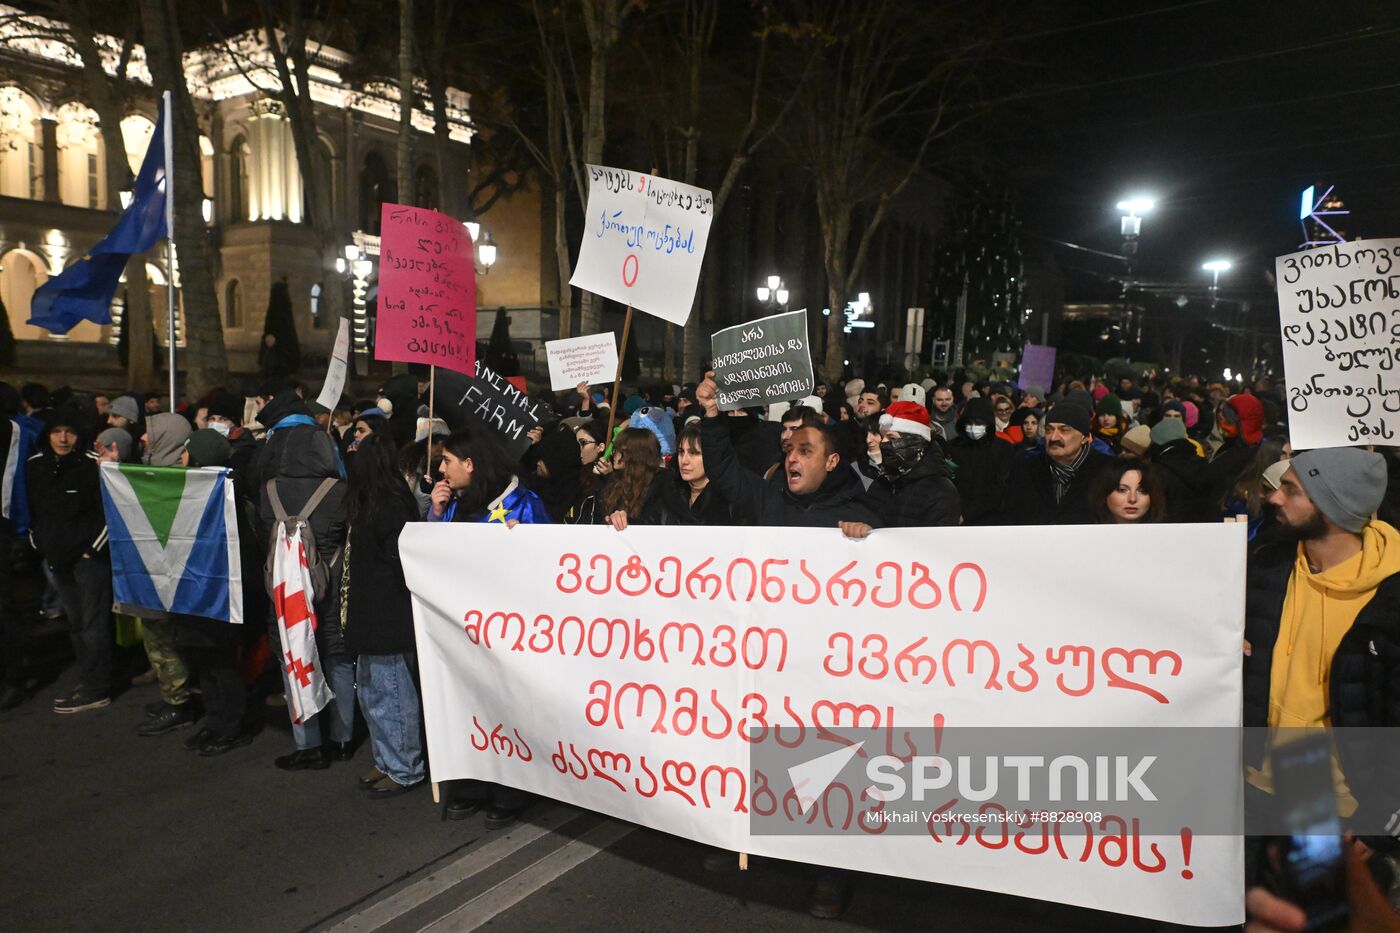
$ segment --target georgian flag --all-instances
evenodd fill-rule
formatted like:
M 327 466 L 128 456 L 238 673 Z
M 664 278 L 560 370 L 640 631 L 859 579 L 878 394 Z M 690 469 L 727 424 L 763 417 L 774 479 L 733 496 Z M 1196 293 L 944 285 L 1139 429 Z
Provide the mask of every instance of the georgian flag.
M 312 588 L 299 526 L 289 533 L 286 523 L 280 523 L 274 548 L 273 577 L 273 600 L 282 652 L 281 661 L 288 685 L 287 701 L 294 723 L 302 723 L 325 707 L 334 696 L 321 669 L 315 639 L 317 623 L 313 600 L 308 598 Z
M 114 601 L 121 607 L 186 614 L 241 624 L 243 615 L 242 574 L 233 485 L 228 468 L 188 469 L 102 462 L 100 473 L 109 547 L 112 563 Z

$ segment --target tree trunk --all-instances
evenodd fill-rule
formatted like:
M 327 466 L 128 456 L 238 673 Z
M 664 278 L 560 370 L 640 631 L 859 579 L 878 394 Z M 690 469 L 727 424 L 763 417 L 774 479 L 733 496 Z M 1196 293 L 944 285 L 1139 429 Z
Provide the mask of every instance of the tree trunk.
M 58 10 L 69 26 L 71 43 L 82 64 L 81 77 L 84 98 L 96 113 L 103 144 L 106 181 L 106 210 L 121 211 L 121 194 L 132 179 L 120 126 L 126 103 L 126 69 L 135 35 L 134 22 L 125 39 L 115 81 L 106 73 L 95 40 L 90 5 L 76 0 L 63 0 Z M 122 325 L 128 336 L 137 335 L 136 341 L 128 339 L 127 386 L 143 391 L 155 386 L 155 367 L 149 335 L 152 331 L 149 289 L 143 256 L 135 256 L 128 262 L 125 310 Z
M 573 295 L 570 244 L 567 233 L 568 188 L 570 176 L 564 135 L 566 131 L 563 95 L 564 89 L 557 73 L 547 66 L 546 78 L 547 82 L 547 140 L 548 158 L 554 169 L 554 235 L 556 262 L 559 279 L 559 338 L 572 336 L 572 311 Z
M 397 171 L 399 204 L 415 204 L 412 166 L 413 67 L 414 0 L 399 0 L 399 102 L 400 110 L 399 133 L 397 144 Z
M 192 398 L 227 381 L 227 359 L 213 276 L 213 255 L 202 215 L 203 196 L 198 145 L 199 129 L 193 104 L 185 81 L 182 62 L 183 43 L 178 29 L 174 0 L 140 0 L 147 58 L 156 90 L 171 89 L 173 100 L 173 189 L 175 222 L 174 238 L 178 252 L 187 348 L 185 356 L 186 378 L 184 396 Z M 133 343 L 142 336 L 133 332 Z
M 431 49 L 425 69 L 434 115 L 434 159 L 438 181 L 439 211 L 460 217 L 464 209 L 457 191 L 471 189 L 469 184 L 458 184 L 458 175 L 452 163 L 450 129 L 448 120 L 446 89 L 447 85 L 446 68 L 447 45 L 453 7 L 449 0 L 435 0 Z M 471 171 L 469 161 L 466 170 Z
M 587 105 L 584 124 L 583 147 L 583 161 L 587 164 L 601 164 L 606 138 L 606 126 L 605 121 L 608 61 L 611 49 L 617 40 L 619 31 L 619 0 L 582 0 L 589 41 L 590 56 Z M 601 332 L 603 301 L 598 295 L 585 291 L 582 296 L 580 330 L 583 335 Z M 588 191 L 581 187 L 578 193 L 581 203 L 586 204 Z
M 269 48 L 277 49 L 276 25 L 280 25 L 284 38 L 283 55 L 274 55 L 281 89 L 277 96 L 283 105 L 291 132 L 306 205 L 306 218 L 317 238 L 321 254 L 322 276 L 334 268 L 341 246 L 337 241 L 331 187 L 330 168 L 321 145 L 314 103 L 310 95 L 309 63 L 307 59 L 305 31 L 298 1 L 293 0 L 288 5 L 286 17 L 274 18 L 267 3 L 261 4 L 265 36 Z M 337 322 L 347 311 L 343 290 L 328 282 L 322 290 L 321 301 L 326 320 Z

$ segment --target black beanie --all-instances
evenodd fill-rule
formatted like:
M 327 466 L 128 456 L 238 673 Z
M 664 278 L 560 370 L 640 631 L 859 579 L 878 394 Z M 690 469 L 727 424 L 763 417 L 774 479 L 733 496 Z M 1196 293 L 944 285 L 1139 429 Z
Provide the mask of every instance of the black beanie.
M 1072 428 L 1087 436 L 1091 431 L 1091 415 L 1087 407 L 1073 400 L 1064 400 L 1052 406 L 1045 419 L 1046 424 L 1060 423 Z

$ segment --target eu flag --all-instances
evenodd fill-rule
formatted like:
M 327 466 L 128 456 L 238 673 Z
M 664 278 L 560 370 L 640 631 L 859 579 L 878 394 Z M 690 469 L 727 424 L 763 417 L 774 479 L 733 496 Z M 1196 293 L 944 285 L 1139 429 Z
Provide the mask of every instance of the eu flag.
M 166 236 L 165 205 L 167 190 L 162 128 L 166 116 L 162 110 L 135 182 L 132 200 L 108 235 L 79 260 L 36 290 L 32 298 L 30 324 L 43 327 L 55 333 L 66 333 L 82 320 L 104 325 L 111 322 L 110 305 L 121 275 L 130 255 L 145 252 Z

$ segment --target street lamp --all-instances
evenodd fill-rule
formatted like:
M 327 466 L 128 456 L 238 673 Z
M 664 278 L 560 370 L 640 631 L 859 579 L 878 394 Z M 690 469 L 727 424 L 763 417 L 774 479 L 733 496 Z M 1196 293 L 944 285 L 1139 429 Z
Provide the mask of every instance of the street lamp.
M 771 304 L 777 306 L 786 306 L 791 295 L 779 275 L 769 275 L 766 279 L 766 284 L 757 287 L 756 294 L 759 301 L 764 304 Z
M 1211 291 L 1213 297 L 1217 290 L 1219 277 L 1221 273 L 1229 271 L 1232 267 L 1232 262 L 1227 259 L 1220 258 L 1211 260 L 1203 263 L 1201 268 L 1205 271 L 1212 273 L 1212 282 Z
M 361 251 L 357 244 L 351 243 L 345 246 L 343 250 L 343 256 L 335 258 L 335 268 L 338 274 L 345 275 L 351 270 L 356 262 L 361 256 Z
M 1136 254 L 1137 244 L 1136 240 L 1141 231 L 1142 216 L 1155 209 L 1155 198 L 1139 195 L 1120 200 L 1117 204 L 1117 209 L 1124 212 L 1120 226 L 1121 234 L 1124 240 L 1123 250 L 1125 254 L 1130 256 Z
M 484 231 L 480 243 L 476 247 L 476 255 L 482 267 L 482 274 L 486 275 L 497 260 L 497 247 L 488 231 Z

